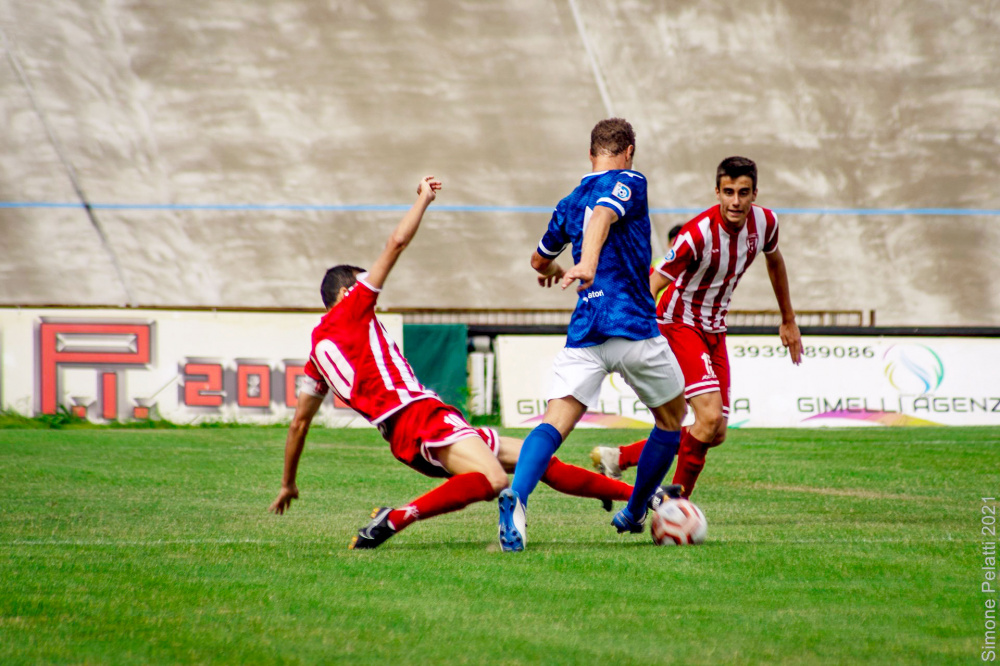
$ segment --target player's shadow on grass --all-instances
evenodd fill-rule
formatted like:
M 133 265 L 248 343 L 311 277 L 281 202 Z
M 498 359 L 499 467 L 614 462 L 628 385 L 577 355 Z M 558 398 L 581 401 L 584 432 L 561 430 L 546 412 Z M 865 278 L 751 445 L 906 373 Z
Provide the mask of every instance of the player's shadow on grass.
M 624 548 L 630 549 L 641 548 L 662 548 L 666 550 L 675 550 L 670 547 L 659 547 L 650 541 L 644 540 L 624 540 L 620 542 L 606 541 L 576 541 L 572 542 L 558 541 L 532 541 L 524 552 L 529 554 L 533 551 L 550 553 L 555 552 L 578 552 L 582 550 L 598 550 L 604 552 L 610 550 Z M 397 551 L 414 551 L 429 552 L 446 550 L 451 551 L 467 550 L 471 551 L 500 552 L 500 545 L 494 542 L 489 542 L 469 541 L 431 542 L 416 542 L 392 544 L 389 548 L 383 547 L 376 552 Z M 722 545 L 721 543 L 710 542 L 697 546 L 701 548 L 710 547 L 714 548 Z M 519 557 L 516 553 L 510 557 Z

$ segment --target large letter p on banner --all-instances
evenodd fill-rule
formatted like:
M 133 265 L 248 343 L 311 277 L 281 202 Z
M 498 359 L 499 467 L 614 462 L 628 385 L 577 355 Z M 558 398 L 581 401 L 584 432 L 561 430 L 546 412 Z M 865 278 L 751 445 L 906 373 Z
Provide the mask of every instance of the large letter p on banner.
M 93 368 L 99 372 L 98 390 L 101 402 L 100 414 L 106 419 L 111 420 L 118 418 L 118 371 L 131 367 L 146 367 L 151 360 L 152 323 L 120 321 L 115 323 L 73 320 L 51 320 L 43 318 L 38 330 L 38 378 L 39 412 L 45 414 L 56 414 L 59 402 L 60 369 L 64 367 Z

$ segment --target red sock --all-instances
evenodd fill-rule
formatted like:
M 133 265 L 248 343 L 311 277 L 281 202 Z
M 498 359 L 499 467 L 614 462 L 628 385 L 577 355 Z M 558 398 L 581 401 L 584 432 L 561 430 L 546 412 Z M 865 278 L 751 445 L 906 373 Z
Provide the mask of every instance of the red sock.
M 690 497 L 698 478 L 705 465 L 705 456 L 710 445 L 695 438 L 688 429 L 683 427 L 675 471 L 672 482 L 683 486 L 682 496 L 686 499 Z
M 621 471 L 637 465 L 640 456 L 646 441 L 645 439 L 630 444 L 619 447 L 619 466 Z
M 582 468 L 564 463 L 554 456 L 550 462 L 541 480 L 554 489 L 563 493 L 577 496 L 611 500 L 626 501 L 631 497 L 633 487 L 628 484 Z
M 492 485 L 484 474 L 477 472 L 455 475 L 429 492 L 417 498 L 407 505 L 391 511 L 388 517 L 390 524 L 396 531 L 400 531 L 413 522 L 460 509 L 474 502 L 490 500 L 497 496 Z

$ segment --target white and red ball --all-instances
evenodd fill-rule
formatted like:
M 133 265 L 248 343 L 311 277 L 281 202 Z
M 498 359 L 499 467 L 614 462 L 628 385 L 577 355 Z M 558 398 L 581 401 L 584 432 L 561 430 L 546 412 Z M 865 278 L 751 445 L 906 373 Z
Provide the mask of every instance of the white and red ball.
M 686 499 L 665 498 L 652 515 L 651 520 L 651 534 L 654 542 L 658 545 L 691 545 L 703 543 L 707 533 L 707 522 L 704 514 L 701 509 Z

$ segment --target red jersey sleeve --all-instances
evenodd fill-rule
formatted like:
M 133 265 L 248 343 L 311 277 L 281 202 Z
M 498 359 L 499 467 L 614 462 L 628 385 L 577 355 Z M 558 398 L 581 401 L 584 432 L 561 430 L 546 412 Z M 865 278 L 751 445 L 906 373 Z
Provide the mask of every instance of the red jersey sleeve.
M 766 210 L 766 221 L 765 240 L 763 252 L 768 255 L 778 249 L 778 222 L 776 214 L 769 210 Z
M 322 398 L 328 394 L 329 390 L 329 386 L 310 357 L 304 367 L 304 371 L 306 378 L 301 385 L 301 390 L 311 395 Z
M 671 280 L 675 280 L 683 273 L 685 269 L 696 257 L 695 249 L 690 233 L 682 232 L 664 258 L 656 264 L 655 270 Z

